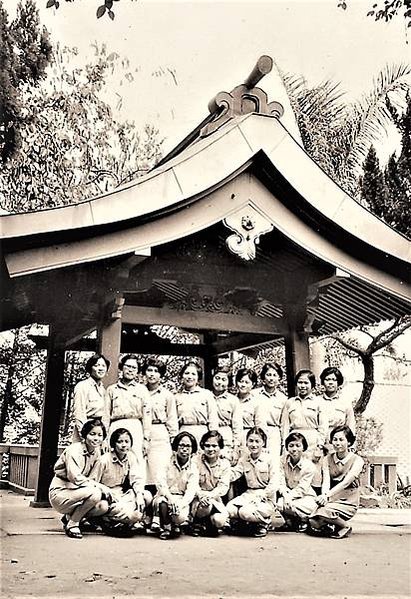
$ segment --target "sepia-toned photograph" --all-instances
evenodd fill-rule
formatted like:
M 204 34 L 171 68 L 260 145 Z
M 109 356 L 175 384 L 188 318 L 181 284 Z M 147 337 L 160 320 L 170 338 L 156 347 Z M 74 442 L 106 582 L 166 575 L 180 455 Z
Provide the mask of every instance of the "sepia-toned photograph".
M 122 599 L 404 599 L 411 595 L 411 292 L 410 271 L 411 207 L 411 2 L 407 0 L 196 0 L 0 0 L 0 498 L 1 598 Z

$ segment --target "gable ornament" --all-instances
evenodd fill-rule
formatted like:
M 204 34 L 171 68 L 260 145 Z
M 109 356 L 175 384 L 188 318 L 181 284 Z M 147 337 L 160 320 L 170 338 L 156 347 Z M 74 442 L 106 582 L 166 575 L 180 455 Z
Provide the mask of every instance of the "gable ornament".
M 234 232 L 226 240 L 226 244 L 230 252 L 245 260 L 253 260 L 256 256 L 256 246 L 259 242 L 260 236 L 273 230 L 273 224 L 263 215 L 249 204 L 245 208 L 227 217 L 223 221 L 224 225 Z

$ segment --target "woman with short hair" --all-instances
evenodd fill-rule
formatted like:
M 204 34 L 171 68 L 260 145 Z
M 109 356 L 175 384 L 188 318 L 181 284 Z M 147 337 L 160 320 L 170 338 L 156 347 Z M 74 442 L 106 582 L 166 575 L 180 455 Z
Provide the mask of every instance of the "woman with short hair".
M 258 380 L 255 371 L 249 368 L 241 368 L 237 371 L 235 379 L 237 390 L 237 396 L 239 400 L 242 418 L 243 435 L 242 444 L 246 446 L 246 437 L 248 432 L 255 427 L 264 429 L 266 424 L 262 408 L 259 403 L 256 395 L 253 391 L 255 388 Z
M 348 395 L 343 393 L 342 388 L 344 382 L 344 378 L 340 370 L 336 367 L 327 367 L 320 373 L 320 380 L 323 387 L 323 395 L 324 405 L 328 420 L 329 429 L 329 433 L 337 426 L 348 426 L 355 435 L 356 425 L 353 407 L 351 399 Z
M 102 382 L 110 367 L 110 361 L 103 354 L 97 353 L 89 357 L 84 368 L 89 377 L 77 383 L 74 388 L 73 401 L 73 415 L 74 419 L 73 442 L 82 442 L 81 432 L 83 425 L 89 420 L 93 418 L 100 418 L 108 430 L 109 420 L 105 394 L 106 390 Z
M 197 362 L 191 360 L 184 364 L 179 373 L 179 378 L 181 386 L 180 390 L 175 396 L 178 420 L 180 432 L 185 431 L 189 432 L 195 437 L 198 444 L 205 433 L 209 430 L 218 430 L 218 419 L 216 403 L 212 392 L 199 386 L 199 382 L 201 382 L 203 375 L 202 369 Z
M 264 414 L 264 429 L 267 434 L 267 450 L 275 457 L 279 460 L 281 452 L 281 445 L 282 441 L 281 437 L 283 413 L 285 404 L 287 400 L 286 396 L 278 387 L 283 376 L 283 372 L 281 366 L 274 362 L 268 362 L 264 364 L 260 374 L 260 378 L 263 384 L 256 392 L 259 405 Z
M 109 491 L 106 486 L 93 480 L 90 476 L 91 471 L 101 455 L 101 446 L 106 436 L 106 428 L 100 419 L 92 419 L 85 422 L 81 430 L 82 441 L 73 443 L 64 450 L 54 466 L 54 476 L 51 482 L 49 492 L 49 499 L 52 506 L 55 510 L 63 515 L 62 521 L 66 535 L 71 538 L 82 539 L 82 534 L 80 528 L 80 523 L 85 517 L 102 515 L 108 508 L 102 500 L 104 494 Z
M 240 448 L 242 444 L 243 428 L 242 414 L 239 399 L 234 395 L 228 392 L 229 380 L 229 369 L 225 367 L 218 367 L 214 372 L 212 386 L 217 409 L 218 419 L 218 429 L 224 440 L 224 455 L 234 465 L 238 460 Z

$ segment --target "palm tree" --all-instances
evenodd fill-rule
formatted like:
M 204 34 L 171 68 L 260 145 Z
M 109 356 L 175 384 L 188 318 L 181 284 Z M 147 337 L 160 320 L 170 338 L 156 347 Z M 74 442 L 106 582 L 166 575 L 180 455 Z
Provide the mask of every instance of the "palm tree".
M 305 150 L 325 171 L 349 193 L 358 199 L 358 181 L 366 155 L 371 144 L 379 140 L 392 124 L 392 113 L 387 105 L 387 101 L 398 110 L 404 110 L 406 92 L 411 88 L 411 66 L 403 64 L 384 67 L 374 80 L 373 89 L 359 100 L 352 102 L 345 101 L 345 94 L 340 83 L 327 80 L 313 87 L 309 86 L 304 77 L 280 72 L 298 124 Z

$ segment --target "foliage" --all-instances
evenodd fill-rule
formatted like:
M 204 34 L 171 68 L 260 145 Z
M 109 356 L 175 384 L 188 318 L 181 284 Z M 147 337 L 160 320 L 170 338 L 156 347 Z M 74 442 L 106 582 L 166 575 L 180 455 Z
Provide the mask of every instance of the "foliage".
M 147 171 L 160 157 L 161 141 L 158 136 L 158 131 L 152 126 L 146 125 L 142 134 L 137 131 L 134 123 L 120 122 L 114 118 L 111 106 L 100 97 L 108 76 L 112 72 L 119 57 L 113 53 L 108 55 L 104 46 L 98 49 L 94 62 L 83 67 L 68 66 L 69 62 L 75 60 L 77 50 L 57 47 L 53 55 L 52 70 L 46 86 L 35 88 L 27 84 L 21 91 L 25 106 L 24 111 L 25 120 L 21 128 L 21 148 L 19 154 L 5 166 L 0 175 L 0 206 L 8 211 L 19 212 L 75 203 L 110 190 Z
M 364 173 L 360 181 L 362 199 L 366 202 L 372 212 L 383 219 L 388 224 L 411 238 L 411 94 L 407 93 L 407 107 L 405 112 L 401 115 L 388 100 L 387 105 L 393 119 L 394 123 L 401 134 L 401 149 L 398 159 L 395 154 L 391 155 L 385 169 L 381 168 L 373 146 L 371 146 L 364 163 Z
M 0 75 L 0 159 L 4 164 L 16 153 L 20 145 L 20 129 L 30 115 L 24 109 L 24 100 L 22 96 L 22 89 L 27 85 L 36 87 L 45 76 L 46 68 L 51 56 L 51 47 L 46 29 L 40 27 L 38 12 L 34 0 L 27 0 L 18 3 L 16 18 L 9 24 L 8 15 L 0 0 L 0 62 L 1 66 Z
M 406 20 L 407 28 L 411 26 L 411 0 L 373 0 L 373 3 L 370 2 L 370 8 L 367 13 L 367 16 L 374 17 L 375 21 L 391 22 L 394 18 L 400 18 L 401 16 Z M 338 7 L 346 10 L 349 4 L 348 0 L 337 0 Z
M 362 164 L 371 144 L 382 137 L 387 127 L 395 118 L 396 111 L 403 109 L 406 93 L 410 88 L 411 67 L 407 65 L 387 65 L 374 80 L 373 89 L 356 102 L 347 102 L 340 84 L 329 80 L 311 87 L 303 76 L 281 73 L 299 128 L 305 149 L 315 162 L 321 166 L 333 180 L 340 184 L 345 191 L 354 196 L 358 195 L 358 178 L 361 172 Z
M 400 509 L 411 509 L 411 486 L 409 485 L 404 488 L 400 488 L 396 491 L 391 494 L 386 484 L 380 486 L 377 490 L 381 498 L 381 503 L 379 507 L 383 508 Z
M 40 424 L 40 417 L 44 384 L 46 351 L 37 351 L 34 343 L 29 337 L 30 327 L 23 328 L 11 331 L 7 337 L 3 337 L 0 346 L 0 369 L 1 413 L 2 429 L 0 433 L 0 437 L 8 442 L 31 443 L 38 443 Z
M 356 452 L 366 460 L 370 456 L 375 455 L 375 452 L 383 441 L 383 423 L 379 422 L 373 417 L 367 418 L 363 415 L 356 416 Z

